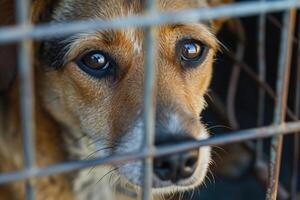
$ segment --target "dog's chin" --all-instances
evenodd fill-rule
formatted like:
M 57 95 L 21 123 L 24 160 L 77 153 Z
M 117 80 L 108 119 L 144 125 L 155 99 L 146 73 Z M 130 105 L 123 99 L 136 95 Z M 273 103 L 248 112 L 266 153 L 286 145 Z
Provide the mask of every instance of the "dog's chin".
M 152 194 L 155 195 L 171 194 L 177 192 L 182 192 L 191 190 L 197 187 L 203 183 L 207 173 L 209 167 L 210 161 L 210 147 L 202 147 L 199 151 L 200 153 L 198 162 L 199 164 L 193 175 L 189 178 L 181 180 L 177 182 L 168 181 L 164 181 L 160 179 L 153 173 L 152 186 Z M 136 161 L 134 162 L 128 163 L 120 167 L 119 167 L 118 171 L 120 175 L 122 183 L 126 183 L 123 185 L 130 185 L 130 187 L 135 189 L 136 191 L 140 191 L 143 184 L 143 166 L 142 161 Z

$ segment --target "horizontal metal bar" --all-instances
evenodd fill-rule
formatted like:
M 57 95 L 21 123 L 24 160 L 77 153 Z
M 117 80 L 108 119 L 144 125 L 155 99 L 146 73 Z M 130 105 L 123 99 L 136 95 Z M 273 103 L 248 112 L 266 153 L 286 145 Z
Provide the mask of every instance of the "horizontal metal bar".
M 237 131 L 231 133 L 226 133 L 222 135 L 212 137 L 208 139 L 197 141 L 193 141 L 181 143 L 174 145 L 166 145 L 158 147 L 155 149 L 151 149 L 147 151 L 142 151 L 130 153 L 122 155 L 117 155 L 105 158 L 101 158 L 90 160 L 71 161 L 60 164 L 54 165 L 44 168 L 34 168 L 17 172 L 7 173 L 0 175 L 0 184 L 21 180 L 27 179 L 33 177 L 47 176 L 59 173 L 95 166 L 97 165 L 108 164 L 114 165 L 132 161 L 134 160 L 141 159 L 148 156 L 162 156 L 189 150 L 197 148 L 204 146 L 221 145 L 255 139 L 269 137 L 277 135 L 288 134 L 300 131 L 300 121 L 296 122 L 290 122 L 285 124 L 273 126 L 268 126 L 264 127 L 245 130 Z
M 50 24 L 45 24 L 37 25 L 34 27 L 29 26 L 25 27 L 18 26 L 8 27 L 4 27 L 0 29 L 0 43 L 7 43 L 29 38 L 40 39 L 45 39 L 45 37 L 56 36 L 60 36 L 93 29 L 115 29 L 135 26 L 136 27 L 175 23 L 188 22 L 194 22 L 200 20 L 209 20 L 224 17 L 241 17 L 258 14 L 264 12 L 274 12 L 289 9 L 294 7 L 299 9 L 300 5 L 300 1 L 295 1 L 291 0 L 285 1 L 250 2 L 244 2 L 214 7 L 182 10 L 182 11 L 158 13 L 154 13 L 137 16 L 120 17 L 109 20 L 103 20 L 99 19 L 64 23 Z

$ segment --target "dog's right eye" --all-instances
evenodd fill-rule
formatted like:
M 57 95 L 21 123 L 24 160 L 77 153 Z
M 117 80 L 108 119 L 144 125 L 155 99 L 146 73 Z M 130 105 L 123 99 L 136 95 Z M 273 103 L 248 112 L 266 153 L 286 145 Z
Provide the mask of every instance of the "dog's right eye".
M 109 56 L 105 53 L 101 51 L 96 50 L 87 53 L 80 57 L 76 62 L 79 67 L 84 71 L 90 75 L 94 76 L 95 77 L 100 78 L 107 75 L 111 72 L 112 72 L 112 65 L 113 63 Z

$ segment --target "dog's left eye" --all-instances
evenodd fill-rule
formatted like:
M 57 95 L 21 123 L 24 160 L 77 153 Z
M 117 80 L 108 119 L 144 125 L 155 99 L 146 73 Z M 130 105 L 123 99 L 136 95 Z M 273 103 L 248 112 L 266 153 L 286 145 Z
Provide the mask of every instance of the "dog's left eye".
M 181 62 L 184 67 L 199 65 L 204 59 L 206 55 L 208 49 L 206 45 L 201 42 L 197 40 L 184 40 L 186 41 L 181 41 L 179 44 L 179 49 L 178 47 Z
M 101 51 L 96 50 L 87 53 L 80 57 L 76 62 L 81 69 L 87 73 L 95 77 L 100 78 L 104 76 L 109 74 L 110 71 L 111 73 L 112 67 L 112 62 L 108 55 Z

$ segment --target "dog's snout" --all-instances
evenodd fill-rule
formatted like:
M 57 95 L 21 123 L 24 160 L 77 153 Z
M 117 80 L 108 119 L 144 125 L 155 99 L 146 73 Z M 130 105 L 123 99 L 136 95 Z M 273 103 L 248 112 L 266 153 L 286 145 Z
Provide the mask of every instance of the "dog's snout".
M 199 150 L 193 150 L 191 151 L 178 153 L 173 155 L 170 155 L 162 157 L 155 158 L 154 163 L 154 171 L 155 173 L 161 180 L 166 181 L 178 182 L 180 180 L 188 178 L 192 176 L 197 167 L 198 158 L 198 154 Z M 164 139 L 163 142 L 156 142 L 156 145 L 169 143 L 177 143 L 179 139 L 177 137 L 175 140 L 169 139 L 168 143 Z M 188 141 L 186 140 L 182 140 L 182 139 L 179 141 Z
M 173 182 L 178 182 L 179 180 L 188 178 L 192 176 L 197 166 L 198 154 L 198 150 L 193 150 L 195 151 L 191 151 L 163 157 L 157 158 L 154 161 L 154 171 L 157 176 L 162 180 L 167 181 L 169 180 Z

